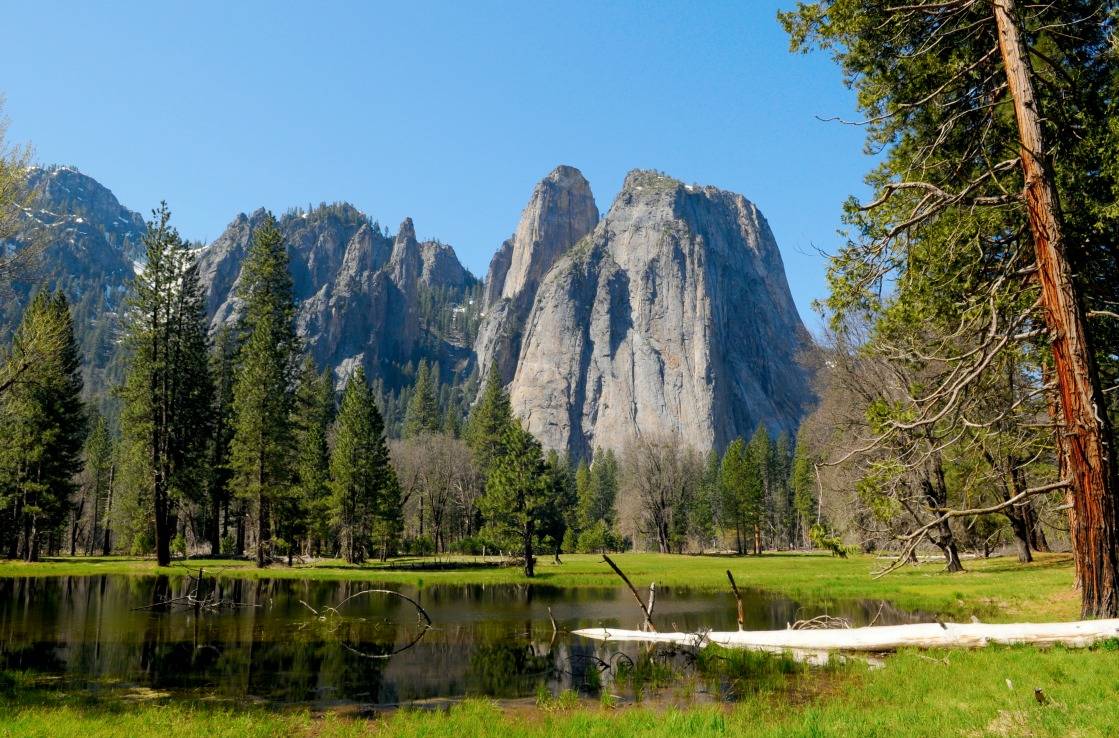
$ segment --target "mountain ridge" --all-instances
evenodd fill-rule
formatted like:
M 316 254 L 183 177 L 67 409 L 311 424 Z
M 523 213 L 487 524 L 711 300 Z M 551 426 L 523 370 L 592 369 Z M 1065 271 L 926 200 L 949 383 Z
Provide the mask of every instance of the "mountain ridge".
M 317 365 L 332 368 L 339 384 L 359 364 L 387 391 L 406 392 L 418 361 L 440 364 L 444 382 L 459 390 L 494 368 L 508 387 L 516 411 L 547 446 L 584 457 L 600 444 L 615 447 L 641 432 L 675 432 L 697 446 L 720 445 L 760 424 L 792 432 L 810 398 L 789 388 L 791 383 L 807 384 L 795 354 L 811 343 L 792 302 L 777 245 L 762 213 L 745 197 L 709 186 L 689 185 L 654 170 L 632 170 L 605 216 L 600 213 L 589 183 L 578 169 L 561 164 L 536 184 L 513 233 L 494 253 L 485 280 L 478 280 L 459 260 L 452 246 L 433 240 L 419 241 L 410 217 L 393 234 L 349 202 L 286 211 L 277 220 L 289 251 L 299 333 Z M 39 201 L 27 212 L 28 231 L 49 237 L 40 286 L 65 289 L 74 303 L 94 392 L 119 381 L 119 359 L 113 351 L 123 294 L 142 257 L 143 218 L 123 206 L 108 189 L 70 166 L 30 170 Z M 212 330 L 237 321 L 241 307 L 235 291 L 252 235 L 267 215 L 263 208 L 234 216 L 218 238 L 196 249 Z M 19 316 L 9 305 L 4 322 L 13 327 Z M 730 322 L 747 317 L 747 328 L 735 330 Z M 23 284 L 23 300 L 38 285 Z

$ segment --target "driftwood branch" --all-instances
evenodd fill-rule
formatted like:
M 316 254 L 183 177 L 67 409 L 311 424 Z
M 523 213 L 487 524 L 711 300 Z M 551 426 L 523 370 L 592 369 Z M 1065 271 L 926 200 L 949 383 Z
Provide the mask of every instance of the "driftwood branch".
M 730 569 L 725 571 L 736 601 L 737 609 L 737 622 L 738 630 L 741 631 L 744 629 L 744 612 L 742 599 Z
M 803 660 L 825 663 L 829 652 L 888 652 L 906 648 L 976 648 L 994 644 L 1066 645 L 1072 647 L 1085 647 L 1104 640 L 1119 637 L 1119 619 L 1068 622 L 1000 624 L 972 623 L 930 623 L 852 628 L 794 629 L 763 631 L 709 631 L 702 633 L 653 633 L 602 628 L 577 629 L 573 634 L 601 641 L 621 641 L 672 644 L 699 647 L 712 643 L 725 647 L 806 656 Z
M 380 589 L 367 589 L 355 593 L 347 597 L 333 607 L 324 607 L 322 611 L 328 614 L 324 615 L 302 600 L 298 601 L 316 616 L 320 621 L 326 621 L 335 617 L 340 617 L 340 610 L 346 603 L 360 596 L 375 594 L 381 594 L 401 599 L 412 605 L 424 622 L 423 626 L 411 640 L 402 646 L 384 654 L 372 654 L 361 651 L 344 642 L 340 644 L 347 650 L 363 658 L 376 659 L 387 659 L 394 655 L 410 649 L 416 645 L 433 626 L 432 618 L 419 602 L 414 599 L 394 590 Z
M 653 624 L 651 610 L 646 604 L 630 580 L 609 556 L 604 554 L 603 559 L 623 581 L 628 587 L 641 608 L 644 618 L 643 628 L 650 632 L 656 632 L 656 628 Z

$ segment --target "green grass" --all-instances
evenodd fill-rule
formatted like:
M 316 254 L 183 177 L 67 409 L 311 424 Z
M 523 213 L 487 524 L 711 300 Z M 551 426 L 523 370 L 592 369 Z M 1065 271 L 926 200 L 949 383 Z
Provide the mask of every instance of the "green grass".
M 629 553 L 614 558 L 638 588 L 654 580 L 658 586 L 681 586 L 722 591 L 728 589 L 724 570 L 731 569 L 740 587 L 755 587 L 823 603 L 843 599 L 887 599 L 904 608 L 926 610 L 947 617 L 964 617 L 974 614 L 991 621 L 1077 619 L 1079 607 L 1071 561 L 1067 555 L 1041 555 L 1034 564 L 1023 566 L 1008 558 L 964 562 L 969 571 L 946 575 L 939 563 L 927 563 L 875 579 L 871 575 L 884 565 L 880 560 L 860 555 L 842 560 L 823 554 L 768 554 L 758 557 L 683 556 Z M 39 563 L 0 562 L 0 576 L 46 576 L 116 574 L 155 574 L 184 575 L 206 567 L 207 576 L 366 580 L 390 585 L 481 584 L 524 583 L 528 581 L 518 568 L 469 568 L 474 558 L 461 558 L 464 569 L 436 571 L 391 571 L 377 564 L 355 566 L 333 561 L 304 566 L 255 568 L 250 561 L 193 560 L 158 569 L 152 560 L 116 557 L 85 559 L 61 558 Z M 561 587 L 618 586 L 620 582 L 598 555 L 566 555 L 559 566 L 542 556 L 534 582 Z
M 263 707 L 157 700 L 103 702 L 24 684 L 18 676 L 0 684 L 0 736 L 82 736 L 159 735 L 168 738 L 184 736 L 315 736 L 476 737 L 503 736 L 592 738 L 625 735 L 683 738 L 706 736 L 816 737 L 820 736 L 944 738 L 948 736 L 1076 736 L 1083 738 L 1114 736 L 1119 730 L 1119 645 L 1113 642 L 1091 650 L 992 648 L 973 651 L 905 652 L 890 657 L 883 669 L 850 666 L 844 679 L 818 679 L 810 692 L 756 693 L 734 706 L 604 708 L 561 698 L 550 701 L 544 708 L 504 709 L 486 701 L 469 700 L 447 711 L 400 711 L 371 719 L 342 712 L 314 713 L 308 710 L 270 710 Z M 1034 687 L 1043 689 L 1046 704 L 1037 703 Z

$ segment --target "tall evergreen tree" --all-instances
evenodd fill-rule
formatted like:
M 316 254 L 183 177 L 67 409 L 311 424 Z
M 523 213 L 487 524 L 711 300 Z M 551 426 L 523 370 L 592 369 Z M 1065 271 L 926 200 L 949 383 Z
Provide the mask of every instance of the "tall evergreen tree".
M 492 537 L 520 550 L 523 557 L 523 568 L 526 576 L 533 577 L 535 570 L 534 549 L 549 502 L 550 481 L 540 443 L 514 420 L 509 423 L 500 440 L 499 453 L 492 459 L 484 494 L 478 504 L 486 523 L 486 530 Z
M 774 488 L 773 469 L 773 450 L 768 431 L 764 424 L 759 424 L 746 449 L 750 472 L 750 485 L 747 489 L 745 500 L 746 520 L 753 530 L 754 538 L 754 554 L 760 554 L 763 546 L 763 529 L 770 518 L 770 511 L 774 508 L 773 493 Z
M 227 531 L 222 528 L 223 512 L 226 528 L 229 524 L 230 484 L 232 473 L 230 466 L 230 454 L 233 432 L 233 391 L 236 372 L 237 342 L 233 330 L 227 325 L 223 325 L 216 332 L 210 358 L 210 370 L 213 386 L 211 413 L 212 428 L 208 442 L 206 478 L 205 537 L 209 542 L 212 556 L 231 551 L 222 551 L 222 540 Z
M 702 543 L 702 547 L 706 547 L 715 539 L 718 523 L 718 512 L 720 505 L 720 484 L 721 459 L 716 449 L 711 449 L 707 456 L 700 485 L 690 515 L 691 531 Z
M 722 507 L 726 514 L 735 524 L 737 551 L 743 554 L 747 537 L 751 537 L 754 553 L 760 553 L 761 545 L 760 527 L 763 513 L 764 491 L 761 471 L 757 462 L 757 457 L 741 438 L 737 438 L 728 447 L 723 456 L 720 480 L 722 491 Z
M 53 538 L 55 542 L 69 512 L 71 496 L 76 489 L 75 477 L 82 467 L 81 453 L 87 430 L 87 419 L 81 397 L 83 387 L 79 356 L 68 303 L 60 292 L 52 296 L 39 292 L 32 300 L 15 335 L 11 355 L 8 361 L 9 376 L 15 376 L 12 366 L 31 365 L 34 370 L 18 373 L 18 380 L 9 386 L 0 403 L 0 422 L 3 426 L 5 442 L 0 447 L 0 529 L 6 542 L 8 556 L 13 558 L 19 553 L 28 562 L 38 559 L 44 540 Z
M 108 505 L 109 501 L 109 486 L 111 478 L 114 451 L 112 438 L 106 418 L 98 412 L 91 422 L 91 430 L 86 442 L 85 453 L 85 469 L 88 476 L 89 494 L 91 509 L 89 534 L 86 547 L 86 554 L 92 556 L 95 548 L 106 537 L 103 530 L 109 527 Z
M 407 408 L 403 432 L 404 438 L 414 438 L 422 434 L 439 432 L 443 420 L 439 413 L 438 390 L 439 381 L 437 364 L 429 370 L 427 362 L 421 360 L 419 365 L 411 399 Z
M 806 434 L 806 427 L 802 426 L 797 439 L 792 466 L 790 483 L 793 490 L 797 525 L 797 544 L 808 545 L 808 532 L 812 525 L 822 522 L 819 519 L 815 472 L 815 460 L 809 449 Z
M 146 261 L 142 272 L 135 277 L 129 299 L 127 342 L 131 360 L 123 388 L 122 432 L 139 466 L 136 474 L 143 487 L 144 510 L 150 506 L 157 561 L 164 566 L 170 563 L 170 542 L 176 531 L 178 507 L 185 497 L 195 497 L 203 487 L 212 389 L 208 371 L 207 322 L 195 258 L 170 222 L 170 212 L 164 203 L 154 212 L 145 235 Z
M 476 461 L 483 474 L 487 474 L 494 461 L 503 451 L 502 445 L 508 428 L 515 424 L 508 394 L 503 387 L 496 371 L 491 371 L 487 377 L 480 396 L 471 410 L 463 436 L 473 452 Z
M 549 450 L 545 463 L 547 501 L 542 516 L 540 530 L 543 543 L 552 549 L 555 563 L 560 563 L 560 555 L 568 529 L 577 526 L 578 510 L 578 502 L 575 473 L 571 467 L 569 460 L 554 450 Z
M 304 518 L 303 525 L 307 541 L 307 552 L 322 552 L 330 537 L 330 484 L 328 434 L 335 412 L 335 402 L 332 378 L 329 372 L 316 373 L 313 361 L 308 356 L 303 363 L 296 398 L 296 424 L 299 441 L 296 471 L 297 495 Z
M 234 420 L 231 453 L 235 492 L 252 505 L 256 526 L 256 563 L 260 568 L 266 564 L 271 546 L 271 504 L 290 493 L 293 479 L 294 425 L 292 415 L 299 346 L 294 326 L 295 306 L 286 248 L 274 218 L 269 215 L 255 232 L 243 269 L 238 294 L 244 303 L 241 333 L 243 337 L 233 395 Z
M 870 204 L 848 203 L 849 239 L 831 261 L 829 307 L 837 332 L 849 320 L 869 315 L 874 327 L 869 349 L 925 370 L 928 375 L 880 417 L 873 445 L 859 444 L 870 453 L 892 444 L 905 446 L 897 457 L 924 457 L 923 448 L 947 449 L 964 430 L 985 427 L 1008 412 L 1004 405 L 979 415 L 963 408 L 1022 345 L 1038 353 L 1029 391 L 1050 394 L 1049 410 L 1059 451 L 1048 482 L 1022 490 L 1024 497 L 1066 487 L 1071 491 L 1070 533 L 1085 617 L 1119 616 L 1119 471 L 1103 378 L 1119 370 L 1113 307 L 1119 295 L 1118 210 L 1114 207 L 1116 182 L 1113 112 L 1119 65 L 1114 49 L 1116 6 L 1111 0 L 1066 0 L 1048 3 L 989 0 L 894 2 L 890 0 L 814 0 L 781 15 L 796 50 L 823 48 L 839 62 L 866 118 L 867 148 L 879 154 L 877 167 L 866 179 L 876 192 Z M 939 489 L 932 494 L 926 521 L 908 535 L 908 553 L 934 528 L 946 529 L 950 517 L 966 516 L 967 504 L 953 509 Z
M 384 423 L 365 378 L 364 371 L 359 367 L 347 382 L 335 426 L 335 438 L 330 460 L 331 510 L 338 533 L 342 556 L 350 563 L 361 562 L 375 547 L 383 561 L 389 555 L 400 531 L 400 491 L 389 457 L 384 431 Z

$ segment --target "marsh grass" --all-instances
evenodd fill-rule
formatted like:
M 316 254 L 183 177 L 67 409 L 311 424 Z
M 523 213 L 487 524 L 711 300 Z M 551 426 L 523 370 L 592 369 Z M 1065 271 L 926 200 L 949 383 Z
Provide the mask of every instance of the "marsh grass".
M 762 738 L 854 737 L 1051 737 L 1104 738 L 1119 734 L 1119 643 L 1112 641 L 1092 649 L 993 647 L 973 651 L 903 652 L 888 658 L 884 667 L 872 670 L 854 660 L 843 667 L 842 679 L 824 680 L 829 687 L 806 700 L 798 693 L 760 691 L 749 693 L 736 705 L 703 705 L 682 709 L 651 704 L 620 707 L 577 700 L 573 693 L 548 698 L 540 709 L 506 709 L 488 700 L 469 700 L 444 711 L 400 710 L 371 718 L 338 711 L 315 712 L 309 709 L 272 709 L 198 701 L 148 700 L 125 704 L 35 687 L 20 675 L 9 675 L 10 690 L 0 700 L 0 736 L 82 736 L 159 735 L 164 738 L 195 736 L 273 736 L 304 737 L 395 736 L 401 738 L 426 736 L 487 737 L 602 738 L 624 735 L 682 738 L 717 736 L 758 736 Z M 756 674 L 760 665 L 751 657 L 721 661 L 727 673 Z M 1040 687 L 1047 701 L 1041 705 L 1033 694 Z M 796 665 L 764 666 L 796 671 Z

